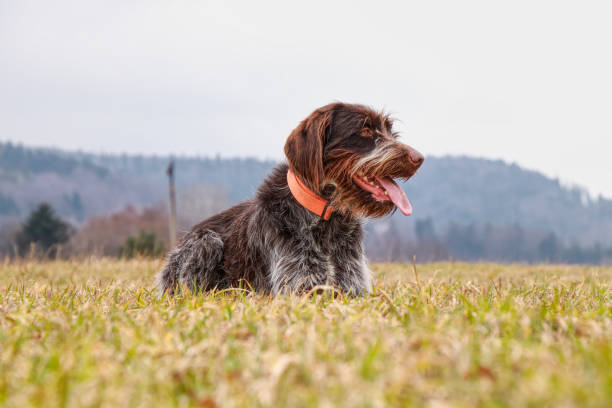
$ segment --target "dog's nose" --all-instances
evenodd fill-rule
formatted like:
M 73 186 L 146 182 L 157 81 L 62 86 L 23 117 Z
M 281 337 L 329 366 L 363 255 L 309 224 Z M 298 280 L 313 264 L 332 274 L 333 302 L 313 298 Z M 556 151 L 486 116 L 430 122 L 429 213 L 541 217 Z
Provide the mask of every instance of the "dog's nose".
M 424 160 L 424 156 L 421 153 L 414 149 L 410 148 L 409 153 L 409 158 L 412 164 L 413 164 L 418 167 L 422 164 Z

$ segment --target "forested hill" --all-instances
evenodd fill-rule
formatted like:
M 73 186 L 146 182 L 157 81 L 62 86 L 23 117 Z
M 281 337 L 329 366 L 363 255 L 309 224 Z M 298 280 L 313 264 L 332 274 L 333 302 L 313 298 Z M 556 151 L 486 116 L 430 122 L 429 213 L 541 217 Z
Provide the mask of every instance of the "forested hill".
M 612 245 L 612 200 L 600 198 L 593 200 L 582 189 L 565 187 L 558 181 L 504 162 L 465 157 L 428 157 L 418 174 L 403 186 L 414 207 L 413 217 L 393 216 L 393 222 L 400 231 L 414 231 L 414 220 L 430 218 L 439 230 L 451 224 L 514 225 L 529 231 L 553 232 L 567 242 L 576 241 L 586 244 L 598 242 L 608 246 Z M 0 143 L 0 222 L 23 218 L 32 207 L 42 201 L 48 201 L 65 217 L 77 224 L 92 216 L 119 210 L 129 204 L 145 206 L 166 200 L 167 180 L 165 172 L 170 158 L 126 155 L 100 155 L 67 152 L 58 150 L 28 148 L 8 143 Z M 252 159 L 186 158 L 175 158 L 178 191 L 215 191 L 217 197 L 224 197 L 228 205 L 252 196 L 257 186 L 275 162 Z M 389 223 L 389 217 L 380 223 Z
M 503 225 L 518 225 L 527 230 L 552 231 L 569 241 L 612 244 L 612 200 L 602 198 L 592 199 L 585 190 L 578 187 L 569 188 L 562 185 L 558 180 L 549 178 L 537 172 L 524 169 L 516 165 L 499 161 L 465 157 L 429 157 L 418 174 L 403 186 L 413 204 L 417 218 L 431 217 L 437 225 L 449 222 Z

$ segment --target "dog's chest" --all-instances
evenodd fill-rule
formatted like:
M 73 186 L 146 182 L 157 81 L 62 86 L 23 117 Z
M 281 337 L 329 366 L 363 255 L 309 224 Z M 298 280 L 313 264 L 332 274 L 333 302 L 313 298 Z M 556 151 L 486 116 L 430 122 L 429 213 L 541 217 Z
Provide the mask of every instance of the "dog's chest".
M 328 254 L 325 258 L 324 269 L 327 276 L 327 280 L 330 284 L 335 282 L 336 274 L 336 269 L 333 262 L 332 263 L 331 255 Z
M 292 233 L 285 233 L 275 239 L 269 239 L 265 241 L 273 244 L 269 251 L 269 269 L 268 273 L 273 292 L 277 293 L 285 288 L 298 288 L 302 286 L 325 285 L 336 285 L 343 280 L 342 271 L 357 263 L 359 252 L 356 248 L 361 248 L 359 240 L 360 234 L 354 234 L 361 225 L 347 225 L 341 224 L 337 222 L 306 222 L 296 225 L 286 231 Z

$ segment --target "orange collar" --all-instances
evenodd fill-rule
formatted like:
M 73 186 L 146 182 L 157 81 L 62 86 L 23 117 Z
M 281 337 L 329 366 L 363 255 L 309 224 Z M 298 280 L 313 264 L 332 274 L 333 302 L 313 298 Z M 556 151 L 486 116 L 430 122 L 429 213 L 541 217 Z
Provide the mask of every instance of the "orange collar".
M 312 191 L 302 183 L 290 169 L 287 171 L 287 182 L 290 190 L 295 199 L 305 208 L 311 212 L 321 217 L 325 220 L 329 220 L 330 216 L 334 209 L 330 204 L 329 201 L 322 198 Z

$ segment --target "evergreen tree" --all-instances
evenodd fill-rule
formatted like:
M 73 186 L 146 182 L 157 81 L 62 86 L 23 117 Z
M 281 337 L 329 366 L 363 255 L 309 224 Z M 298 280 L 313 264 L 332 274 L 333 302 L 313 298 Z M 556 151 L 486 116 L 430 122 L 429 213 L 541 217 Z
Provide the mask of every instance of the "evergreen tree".
M 38 252 L 51 257 L 56 256 L 58 247 L 63 244 L 67 243 L 70 237 L 70 226 L 59 217 L 48 203 L 41 203 L 28 217 L 26 221 L 22 226 L 17 238 L 19 250 L 21 255 L 26 255 L 33 244 Z

